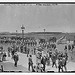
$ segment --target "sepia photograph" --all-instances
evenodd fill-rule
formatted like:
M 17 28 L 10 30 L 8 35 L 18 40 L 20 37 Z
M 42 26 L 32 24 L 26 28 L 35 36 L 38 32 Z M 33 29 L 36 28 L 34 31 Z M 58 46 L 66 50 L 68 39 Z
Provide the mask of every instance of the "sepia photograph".
M 0 3 L 0 73 L 38 73 L 75 73 L 75 3 L 69 2 L 8 2 L 6 3 Z

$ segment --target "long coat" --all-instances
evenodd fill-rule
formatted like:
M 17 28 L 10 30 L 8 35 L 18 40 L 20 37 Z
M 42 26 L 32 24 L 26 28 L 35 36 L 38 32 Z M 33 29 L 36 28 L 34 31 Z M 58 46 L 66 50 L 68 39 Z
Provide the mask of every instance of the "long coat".
M 18 55 L 14 55 L 13 57 L 14 61 L 18 61 L 19 59 Z

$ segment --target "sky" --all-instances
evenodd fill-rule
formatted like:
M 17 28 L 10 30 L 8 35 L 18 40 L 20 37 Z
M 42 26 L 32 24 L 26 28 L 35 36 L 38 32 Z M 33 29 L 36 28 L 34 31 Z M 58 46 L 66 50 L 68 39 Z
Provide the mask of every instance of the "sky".
M 19 32 L 21 32 L 21 26 L 23 25 L 25 28 L 25 33 L 32 32 L 41 32 L 45 31 L 42 29 L 46 29 L 46 32 L 75 32 L 75 5 L 73 4 L 63 4 L 62 6 L 62 4 L 47 6 L 32 5 L 16 4 L 6 4 L 4 5 L 0 4 L 0 32 L 16 32 L 16 30 Z

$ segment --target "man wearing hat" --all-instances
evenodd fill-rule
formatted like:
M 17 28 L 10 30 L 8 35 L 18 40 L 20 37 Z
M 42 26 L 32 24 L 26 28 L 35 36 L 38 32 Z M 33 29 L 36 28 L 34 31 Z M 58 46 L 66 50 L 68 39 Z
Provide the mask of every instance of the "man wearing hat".
M 14 66 L 17 67 L 17 63 L 19 59 L 19 57 L 17 53 L 15 53 L 13 57 L 15 63 Z

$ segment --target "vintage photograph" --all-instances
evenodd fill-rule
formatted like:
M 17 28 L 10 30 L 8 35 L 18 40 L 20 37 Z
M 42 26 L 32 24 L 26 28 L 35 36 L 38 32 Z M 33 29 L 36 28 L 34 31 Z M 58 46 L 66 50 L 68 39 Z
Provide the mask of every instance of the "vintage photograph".
M 29 2 L 23 3 L 23 2 L 21 3 L 0 3 L 0 73 L 6 73 L 4 72 L 10 73 L 8 72 L 17 73 L 65 73 L 70 72 L 75 73 L 75 4 L 73 3 L 65 3 L 51 2 Z

